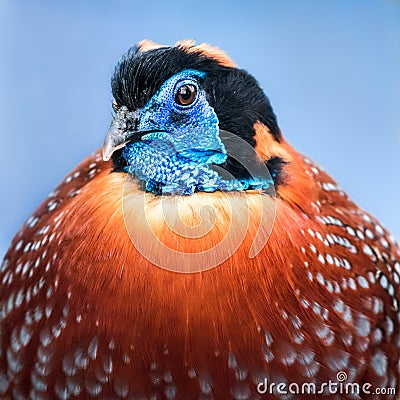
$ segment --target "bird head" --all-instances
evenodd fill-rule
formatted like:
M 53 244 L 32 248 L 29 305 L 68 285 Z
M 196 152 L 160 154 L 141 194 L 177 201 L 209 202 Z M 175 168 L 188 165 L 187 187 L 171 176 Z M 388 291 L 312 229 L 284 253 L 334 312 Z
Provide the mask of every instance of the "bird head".
M 284 161 L 277 157 L 264 158 L 255 150 L 257 143 L 256 126 L 261 125 L 271 141 L 280 142 L 281 136 L 274 113 L 269 101 L 255 79 L 245 71 L 239 68 L 220 50 L 205 44 L 196 46 L 192 41 L 179 42 L 173 47 L 161 46 L 149 41 L 143 41 L 128 50 L 117 65 L 112 79 L 113 105 L 115 114 L 103 146 L 104 160 L 113 159 L 114 169 L 127 172 L 144 182 L 146 190 L 154 193 L 191 195 L 197 191 L 212 192 L 217 190 L 228 191 L 238 191 L 255 189 L 268 190 L 279 178 L 279 169 Z M 251 174 L 244 165 L 244 160 L 256 166 Z M 270 174 L 262 172 L 266 165 L 270 169 Z

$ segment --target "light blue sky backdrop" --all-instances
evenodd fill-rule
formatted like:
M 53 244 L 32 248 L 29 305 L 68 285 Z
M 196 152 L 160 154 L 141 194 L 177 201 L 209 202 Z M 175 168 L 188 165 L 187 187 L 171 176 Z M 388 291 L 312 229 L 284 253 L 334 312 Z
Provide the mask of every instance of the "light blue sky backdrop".
M 1 51 L 0 76 L 1 163 L 0 174 L 0 259 L 21 224 L 61 179 L 87 155 L 101 145 L 111 118 L 111 96 L 109 82 L 116 60 L 132 44 L 146 37 L 169 45 L 182 38 L 193 38 L 200 42 L 205 41 L 223 48 L 238 64 L 256 77 L 271 100 L 286 138 L 300 150 L 319 162 L 349 193 L 356 202 L 375 215 L 400 238 L 400 2 L 392 0 L 258 1 L 235 2 L 231 1 L 164 2 L 158 1 L 22 1 L 0 0 L 0 23 Z

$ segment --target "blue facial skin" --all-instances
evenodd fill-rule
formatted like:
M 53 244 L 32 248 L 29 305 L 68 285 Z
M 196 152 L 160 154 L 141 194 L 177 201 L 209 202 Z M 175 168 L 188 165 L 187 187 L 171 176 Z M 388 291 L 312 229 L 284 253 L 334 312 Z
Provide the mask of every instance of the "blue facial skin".
M 165 82 L 158 91 L 142 109 L 139 123 L 138 131 L 152 131 L 137 142 L 127 145 L 123 150 L 122 154 L 128 165 L 124 170 L 146 182 L 146 190 L 155 193 L 171 194 L 192 195 L 197 191 L 212 192 L 217 190 L 228 191 L 238 191 L 250 188 L 257 189 L 264 189 L 270 186 L 272 182 L 260 179 L 240 180 L 226 180 L 221 178 L 218 173 L 210 168 L 208 164 L 223 164 L 227 158 L 226 149 L 219 136 L 219 122 L 213 108 L 208 104 L 205 93 L 201 88 L 198 81 L 206 74 L 195 70 L 186 70 L 175 75 Z M 187 106 L 183 106 L 176 103 L 176 94 L 179 88 L 187 84 L 194 85 L 197 89 L 197 94 L 193 103 Z

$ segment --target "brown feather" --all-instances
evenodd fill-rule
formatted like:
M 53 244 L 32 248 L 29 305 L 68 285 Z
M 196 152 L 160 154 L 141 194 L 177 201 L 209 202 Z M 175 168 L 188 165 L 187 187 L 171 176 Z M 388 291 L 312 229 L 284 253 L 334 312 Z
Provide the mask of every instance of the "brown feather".
M 162 214 L 171 215 L 177 200 L 173 197 L 159 197 L 141 192 L 135 182 L 121 173 L 111 173 L 111 164 L 100 161 L 99 152 L 90 157 L 71 173 L 34 214 L 14 240 L 6 255 L 0 277 L 1 287 L 2 333 L 0 363 L 0 375 L 9 382 L 3 394 L 8 397 L 16 389 L 26 396 L 31 392 L 51 395 L 76 390 L 82 400 L 98 389 L 103 395 L 114 396 L 126 392 L 138 397 L 157 393 L 162 397 L 195 398 L 208 392 L 218 399 L 243 394 L 256 395 L 256 382 L 267 376 L 270 381 L 321 382 L 335 379 L 337 370 L 352 372 L 352 382 L 370 382 L 375 385 L 398 385 L 399 334 L 398 305 L 399 286 L 394 282 L 400 249 L 377 222 L 351 202 L 329 177 L 310 161 L 297 154 L 284 142 L 280 149 L 292 159 L 288 165 L 291 182 L 279 189 L 275 200 L 258 192 L 197 194 L 179 199 L 182 236 L 170 230 L 180 222 L 176 216 L 167 224 Z M 150 263 L 137 248 L 158 263 L 180 271 L 187 271 L 231 253 L 219 266 L 202 272 L 185 274 L 169 271 Z M 256 258 L 248 257 L 259 227 L 269 239 Z M 379 375 L 373 366 L 372 357 L 380 357 L 387 362 L 386 375 Z M 215 250 L 230 229 L 229 238 L 219 250 Z M 155 238 L 159 239 L 171 252 L 155 245 Z M 379 284 L 379 273 L 386 277 L 387 285 Z M 214 248 L 209 255 L 191 256 Z M 375 337 L 378 329 L 384 335 L 380 341 Z M 230 248 L 239 237 L 239 249 Z M 195 230 L 196 239 L 184 237 Z M 187 255 L 183 258 L 175 255 L 173 250 Z M 202 209 L 207 204 L 216 212 Z M 45 369 L 45 376 L 34 372 Z

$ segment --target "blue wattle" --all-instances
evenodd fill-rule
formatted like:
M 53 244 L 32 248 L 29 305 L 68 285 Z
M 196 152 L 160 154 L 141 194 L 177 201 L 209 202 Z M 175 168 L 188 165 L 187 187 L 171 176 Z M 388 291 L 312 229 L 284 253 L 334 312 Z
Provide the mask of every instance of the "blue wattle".
M 129 165 L 124 169 L 131 174 L 146 182 L 146 190 L 155 194 L 161 193 L 167 194 L 191 195 L 196 192 L 233 191 L 240 191 L 248 189 L 267 189 L 273 184 L 272 180 L 253 178 L 242 180 L 227 180 L 220 177 L 217 172 L 210 168 L 209 163 L 220 164 L 226 160 L 226 154 L 207 151 L 191 150 L 185 150 L 184 155 L 177 153 L 173 145 L 169 141 L 157 140 L 145 140 L 130 145 L 124 148 L 123 155 Z

